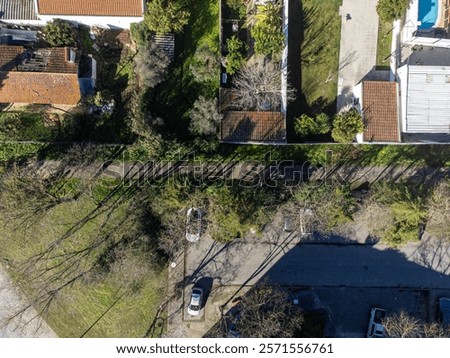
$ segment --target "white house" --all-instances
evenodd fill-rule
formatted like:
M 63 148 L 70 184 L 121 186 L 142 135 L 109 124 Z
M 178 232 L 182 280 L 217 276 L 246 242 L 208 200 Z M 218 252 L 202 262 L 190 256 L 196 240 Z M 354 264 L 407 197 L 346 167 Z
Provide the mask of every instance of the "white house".
M 129 28 L 131 23 L 142 21 L 145 7 L 145 0 L 49 0 L 34 0 L 36 8 L 37 17 L 46 22 L 58 18 L 73 22 L 90 26 L 96 25 L 120 28 Z

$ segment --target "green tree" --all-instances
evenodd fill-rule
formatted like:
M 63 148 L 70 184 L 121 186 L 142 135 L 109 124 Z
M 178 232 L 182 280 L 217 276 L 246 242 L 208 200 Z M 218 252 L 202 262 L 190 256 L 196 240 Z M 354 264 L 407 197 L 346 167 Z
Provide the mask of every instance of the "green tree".
M 241 67 L 244 61 L 244 57 L 242 53 L 245 49 L 244 43 L 235 35 L 231 36 L 233 37 L 227 39 L 227 47 L 228 53 L 226 57 L 226 72 L 232 75 L 238 71 Z
M 384 212 L 388 212 L 388 217 L 383 223 L 379 222 L 380 227 L 376 230 L 380 238 L 389 245 L 395 247 L 410 242 L 419 241 L 419 228 L 426 220 L 428 215 L 424 201 L 420 194 L 424 190 L 420 188 L 406 186 L 405 184 L 396 184 L 385 182 L 379 182 L 372 186 L 371 193 L 372 199 L 380 205 Z
M 354 199 L 351 194 L 349 186 L 340 184 L 339 182 L 328 181 L 326 182 L 311 182 L 301 186 L 294 192 L 293 213 L 305 213 L 309 214 L 298 218 L 298 220 L 303 220 L 302 225 L 306 227 L 314 227 L 315 231 L 328 232 L 339 226 L 351 221 L 352 219 L 351 209 L 354 203 Z
M 351 109 L 351 110 L 337 114 L 334 118 L 333 123 L 332 136 L 335 141 L 343 143 L 347 143 L 352 142 L 355 138 L 356 134 L 363 132 L 363 124 L 361 115 L 355 109 Z
M 220 63 L 218 54 L 214 51 L 207 45 L 202 45 L 198 47 L 194 55 L 194 62 L 190 65 L 190 69 L 196 81 L 201 82 L 213 81 L 218 82 L 219 80 L 220 67 Z
M 71 25 L 67 22 L 61 19 L 56 19 L 47 24 L 44 28 L 44 33 L 46 41 L 52 46 L 56 47 L 67 46 L 73 46 L 75 43 L 75 35 Z
M 148 27 L 144 22 L 141 22 L 137 23 L 132 23 L 130 27 L 130 29 L 131 37 L 136 44 L 138 49 L 143 48 L 141 47 L 146 47 L 149 42 L 151 42 L 152 38 L 152 33 Z
M 246 6 L 244 0 L 226 0 L 227 5 L 236 12 L 240 19 L 244 18 L 246 14 Z
M 298 118 L 295 119 L 295 129 L 296 133 L 302 137 L 306 137 L 310 135 L 315 135 L 324 134 L 328 133 L 331 129 L 330 121 L 328 116 L 324 113 L 320 113 L 314 118 L 311 117 L 305 114 L 303 114 Z
M 145 47 L 140 48 L 134 59 L 136 67 L 135 68 L 138 75 L 143 85 L 152 88 L 163 81 L 166 75 L 170 61 L 167 56 L 155 43 L 151 42 L 152 43 L 147 43 Z
M 402 17 L 408 7 L 410 0 L 379 0 L 376 8 L 378 14 L 382 20 L 387 21 L 393 21 Z
M 218 112 L 218 102 L 216 98 L 210 100 L 206 99 L 202 96 L 198 96 L 200 97 L 194 102 L 192 110 L 190 112 L 191 123 L 190 124 L 189 131 L 194 134 L 197 135 L 215 136 L 217 133 L 218 127 L 223 116 Z
M 144 21 L 150 30 L 162 34 L 173 32 L 179 33 L 188 22 L 190 16 L 190 12 L 184 8 L 181 4 L 175 1 L 163 0 L 152 0 L 147 3 L 148 10 L 144 16 Z
M 282 8 L 281 4 L 278 0 L 277 2 L 270 2 L 263 6 L 258 6 L 257 9 L 258 13 L 256 16 L 256 24 L 251 29 L 251 35 L 255 42 L 254 47 L 255 53 L 267 56 L 277 57 L 281 52 L 283 50 L 285 37 L 282 31 L 282 19 L 281 12 Z

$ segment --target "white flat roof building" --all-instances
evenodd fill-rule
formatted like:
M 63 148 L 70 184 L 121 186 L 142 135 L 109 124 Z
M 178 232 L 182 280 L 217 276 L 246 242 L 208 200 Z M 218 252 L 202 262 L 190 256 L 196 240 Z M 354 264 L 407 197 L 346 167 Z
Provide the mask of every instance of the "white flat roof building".
M 403 106 L 402 111 L 402 131 L 408 133 L 450 133 L 450 66 L 423 66 L 409 65 L 406 70 L 406 76 L 407 86 L 402 82 L 402 92 L 406 94 L 406 101 L 402 101 Z

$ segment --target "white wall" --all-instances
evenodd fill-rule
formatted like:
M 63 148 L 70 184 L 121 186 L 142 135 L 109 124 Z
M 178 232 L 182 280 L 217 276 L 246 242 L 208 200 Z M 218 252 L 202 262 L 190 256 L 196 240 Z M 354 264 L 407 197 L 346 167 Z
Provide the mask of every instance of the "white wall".
M 104 26 L 114 27 L 128 29 L 130 28 L 130 24 L 135 22 L 139 22 L 143 20 L 143 16 L 139 17 L 127 17 L 105 16 L 82 16 L 54 15 L 39 15 L 38 13 L 38 17 L 46 23 L 53 20 L 57 18 L 63 19 L 72 22 L 82 24 L 89 26 L 99 25 Z

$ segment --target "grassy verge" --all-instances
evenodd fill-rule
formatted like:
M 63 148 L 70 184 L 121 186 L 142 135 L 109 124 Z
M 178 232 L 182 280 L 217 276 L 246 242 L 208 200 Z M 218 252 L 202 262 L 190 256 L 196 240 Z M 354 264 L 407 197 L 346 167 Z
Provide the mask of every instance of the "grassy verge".
M 392 26 L 393 26 L 392 22 L 387 22 L 380 19 L 379 21 L 377 49 L 376 64 L 377 69 L 383 70 L 384 69 L 389 69 L 389 56 L 391 52 L 392 34 Z
M 164 262 L 154 251 L 151 235 L 141 224 L 141 220 L 145 221 L 145 207 L 136 206 L 129 189 L 111 181 L 98 181 L 88 184 L 75 179 L 54 182 L 49 192 L 62 200 L 47 202 L 48 195 L 40 196 L 40 186 L 36 186 L 33 178 L 28 185 L 21 186 L 6 175 L 2 180 L 1 202 L 4 206 L 0 220 L 0 244 L 2 248 L 0 258 L 8 264 L 13 278 L 20 283 L 23 290 L 38 311 L 42 311 L 47 321 L 60 337 L 140 337 L 158 335 L 163 328 L 147 333 L 165 294 L 166 272 Z M 29 180 L 22 176 L 20 180 Z
M 320 111 L 331 112 L 335 110 L 334 105 L 337 93 L 337 74 L 339 59 L 340 35 L 341 19 L 339 15 L 339 7 L 343 1 L 339 0 L 306 0 L 302 2 L 303 10 L 303 22 L 304 40 L 301 48 L 302 88 L 302 93 L 305 97 L 307 107 L 304 111 Z

